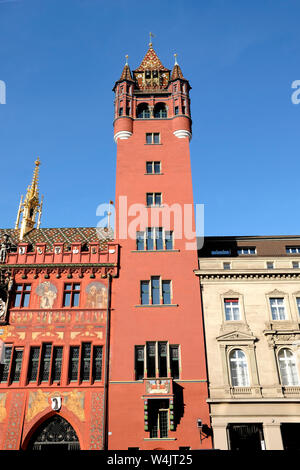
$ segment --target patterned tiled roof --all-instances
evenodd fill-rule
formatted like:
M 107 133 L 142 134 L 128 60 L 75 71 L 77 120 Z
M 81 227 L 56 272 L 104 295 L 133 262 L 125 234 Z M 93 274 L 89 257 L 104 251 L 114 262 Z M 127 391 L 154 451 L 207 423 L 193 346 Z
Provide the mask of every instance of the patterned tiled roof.
M 165 68 L 158 57 L 152 46 L 150 46 L 145 56 L 140 65 L 134 72 L 141 72 L 147 70 L 156 70 L 169 71 L 169 69 Z
M 171 76 L 171 80 L 184 79 L 183 74 L 179 65 L 177 64 L 175 64 L 173 68 Z
M 34 247 L 38 243 L 46 243 L 47 250 L 52 251 L 53 245 L 55 243 L 63 243 L 66 247 L 72 243 L 78 242 L 82 243 L 99 242 L 101 249 L 105 249 L 108 240 L 113 240 L 113 230 L 97 227 L 75 227 L 69 228 L 63 227 L 61 228 L 45 228 L 33 229 L 24 236 L 22 242 L 31 244 Z M 0 241 L 4 238 L 4 234 L 8 234 L 10 237 L 10 241 L 13 245 L 17 245 L 19 242 L 19 229 L 0 229 Z
M 127 80 L 128 81 L 133 81 L 129 65 L 127 64 L 125 64 L 120 78 L 119 81 Z

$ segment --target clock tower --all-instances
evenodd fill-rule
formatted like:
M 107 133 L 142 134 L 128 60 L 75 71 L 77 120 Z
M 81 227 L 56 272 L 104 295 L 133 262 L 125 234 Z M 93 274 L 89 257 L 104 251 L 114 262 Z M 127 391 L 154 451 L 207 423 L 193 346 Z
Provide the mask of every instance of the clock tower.
M 192 136 L 189 92 L 191 88 L 176 59 L 172 71 L 163 65 L 150 42 L 148 50 L 140 65 L 131 72 L 127 59 L 119 80 L 115 83 L 114 122 L 114 137 L 117 147 L 115 241 L 120 244 L 120 276 L 115 282 L 112 294 L 111 339 L 108 416 L 108 449 L 126 449 L 130 448 L 175 450 L 184 447 L 199 449 L 212 447 L 209 429 L 209 417 L 206 366 L 199 284 L 193 271 L 197 268 L 197 255 L 189 145 Z M 200 419 L 203 426 L 199 432 Z

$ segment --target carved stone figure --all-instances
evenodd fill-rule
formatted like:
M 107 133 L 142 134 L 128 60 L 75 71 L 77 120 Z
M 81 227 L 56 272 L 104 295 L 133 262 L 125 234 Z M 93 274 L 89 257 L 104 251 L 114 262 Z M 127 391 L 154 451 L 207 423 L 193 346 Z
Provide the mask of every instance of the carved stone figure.
M 2 240 L 0 248 L 0 262 L 3 263 L 5 262 L 7 253 L 9 252 L 11 247 L 11 243 L 9 241 L 9 236 L 8 234 L 4 234 L 4 240 Z
M 3 321 L 5 317 L 6 309 L 6 303 L 1 297 L 0 300 L 0 321 Z

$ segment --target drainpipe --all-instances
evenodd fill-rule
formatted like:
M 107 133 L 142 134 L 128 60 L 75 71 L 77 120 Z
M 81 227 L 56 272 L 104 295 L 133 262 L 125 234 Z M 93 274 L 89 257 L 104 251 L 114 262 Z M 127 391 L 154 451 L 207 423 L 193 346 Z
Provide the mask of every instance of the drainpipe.
M 108 450 L 108 399 L 109 377 L 110 341 L 110 322 L 111 300 L 111 274 L 108 274 L 108 295 L 107 304 L 106 327 L 105 352 L 105 365 L 104 388 L 104 398 L 103 421 L 103 450 Z

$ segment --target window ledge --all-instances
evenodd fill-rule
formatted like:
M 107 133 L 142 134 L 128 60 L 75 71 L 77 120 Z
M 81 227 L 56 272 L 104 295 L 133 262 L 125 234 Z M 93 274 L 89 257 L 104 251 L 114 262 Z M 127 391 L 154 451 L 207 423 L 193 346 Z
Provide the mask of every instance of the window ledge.
M 160 143 L 146 143 L 143 145 L 163 145 Z
M 147 308 L 152 307 L 156 308 L 159 307 L 177 307 L 180 305 L 176 304 L 146 304 L 144 305 L 135 305 L 135 307 L 139 308 L 143 308 L 143 307 Z
M 144 175 L 152 175 L 150 176 L 157 175 L 164 175 L 164 173 L 144 173 Z
M 177 252 L 181 251 L 178 249 L 174 249 L 170 250 L 165 249 L 163 250 L 133 250 L 130 252 L 137 253 L 158 253 L 173 252 Z
M 144 438 L 145 441 L 173 441 L 177 440 L 177 438 Z

